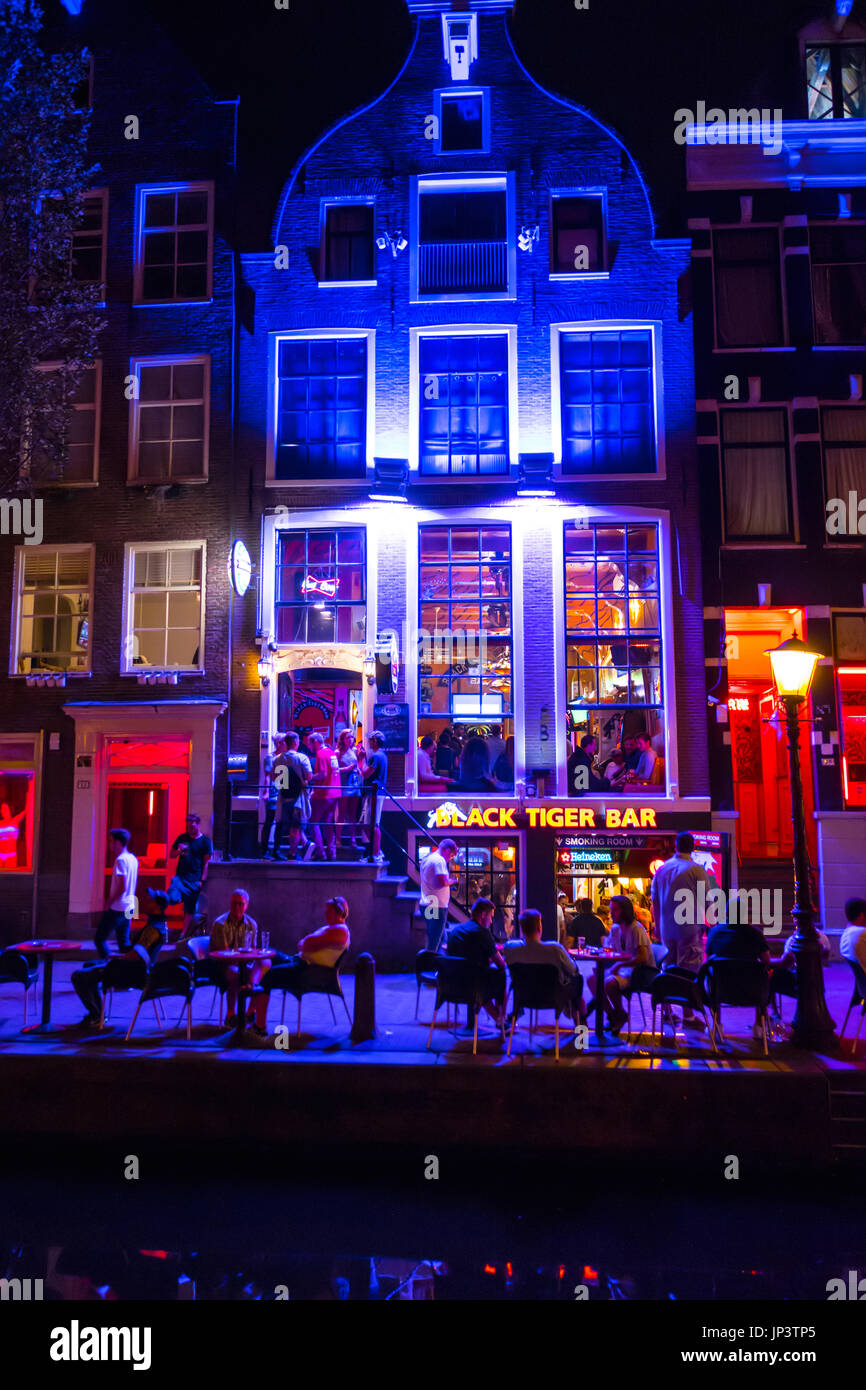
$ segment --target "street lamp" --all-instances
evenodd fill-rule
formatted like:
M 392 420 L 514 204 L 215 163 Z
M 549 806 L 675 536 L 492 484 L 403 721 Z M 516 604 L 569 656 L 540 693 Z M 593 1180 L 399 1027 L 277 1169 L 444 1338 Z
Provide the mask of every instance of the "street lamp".
M 825 1049 L 835 1042 L 834 1024 L 826 1006 L 820 942 L 814 923 L 815 912 L 811 898 L 799 746 L 800 742 L 799 708 L 807 700 L 816 665 L 821 656 L 799 639 L 793 637 L 768 653 L 779 698 L 784 707 L 788 740 L 793 837 L 794 897 L 793 916 L 796 928 L 790 947 L 796 963 L 797 1003 L 792 1028 L 792 1040 L 796 1045 L 816 1049 Z

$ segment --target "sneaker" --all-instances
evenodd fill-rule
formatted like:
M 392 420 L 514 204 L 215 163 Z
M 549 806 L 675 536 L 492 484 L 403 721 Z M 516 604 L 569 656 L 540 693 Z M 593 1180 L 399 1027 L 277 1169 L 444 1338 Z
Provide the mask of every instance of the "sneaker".
M 611 1015 L 609 1023 L 609 1031 L 613 1034 L 618 1034 L 627 1020 L 627 1014 L 625 1010 L 620 1007 L 615 1010 Z
M 316 853 L 316 846 L 310 841 L 305 848 L 303 854 L 303 858 L 304 862 L 308 862 L 312 860 Z
M 259 1039 L 266 1039 L 268 1035 L 267 1031 L 254 1023 L 250 1025 L 249 1030 L 248 1030 L 250 1034 Z
M 163 890 L 156 890 L 148 889 L 148 894 L 152 901 L 157 903 L 164 908 L 168 903 L 168 893 Z
M 387 862 L 384 855 L 380 853 L 378 855 L 371 857 L 370 862 L 380 866 L 386 866 Z

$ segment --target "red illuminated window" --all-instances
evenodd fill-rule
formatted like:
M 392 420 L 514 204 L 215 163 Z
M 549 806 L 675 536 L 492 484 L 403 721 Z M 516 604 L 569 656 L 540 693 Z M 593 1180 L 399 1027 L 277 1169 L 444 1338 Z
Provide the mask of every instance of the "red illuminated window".
M 0 874 L 32 872 L 36 770 L 36 740 L 32 737 L 1 736 L 0 741 Z

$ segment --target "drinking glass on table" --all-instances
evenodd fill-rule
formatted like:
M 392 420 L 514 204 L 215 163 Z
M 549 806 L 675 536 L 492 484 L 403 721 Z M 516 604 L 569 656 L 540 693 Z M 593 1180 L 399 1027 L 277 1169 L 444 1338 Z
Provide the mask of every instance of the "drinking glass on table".
M 248 929 L 244 935 L 244 948 L 247 950 L 252 950 L 255 946 L 255 934 L 252 929 Z
M 578 950 L 582 952 L 584 950 L 586 943 L 586 937 L 578 937 L 577 943 L 578 947 Z
M 270 940 L 270 935 L 269 931 L 262 931 L 261 936 L 261 945 L 264 950 L 268 949 Z

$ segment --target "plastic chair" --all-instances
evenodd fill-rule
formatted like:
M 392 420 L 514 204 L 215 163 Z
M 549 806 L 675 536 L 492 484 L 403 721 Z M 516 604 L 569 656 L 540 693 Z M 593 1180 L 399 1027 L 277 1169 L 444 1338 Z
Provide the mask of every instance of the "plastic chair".
M 840 1034 L 840 1039 L 844 1039 L 844 1035 L 850 1014 L 855 1007 L 860 1006 L 860 1012 L 857 1031 L 852 1041 L 851 1050 L 851 1055 L 854 1056 L 866 1011 L 866 971 L 859 963 L 846 959 L 846 963 L 852 971 L 854 978 L 854 986 L 851 1000 L 848 1007 Z
M 560 1060 L 559 1039 L 559 1015 L 563 1011 L 558 999 L 558 986 L 559 974 L 556 966 L 536 963 L 512 963 L 508 961 L 507 966 L 512 988 L 512 1021 L 509 1033 L 507 1054 L 510 1059 L 513 1037 L 519 1009 L 529 1009 L 529 1041 L 533 1041 L 533 1011 L 536 1016 L 542 1010 L 553 1010 L 555 1015 L 555 1059 Z
M 762 1030 L 764 1055 L 768 1056 L 767 1012 L 770 1000 L 770 977 L 768 967 L 760 960 L 719 957 L 710 957 L 703 965 L 698 976 L 698 986 L 712 1013 L 714 1032 L 724 1041 L 720 1018 L 722 1006 L 754 1007 L 760 1016 Z
M 439 964 L 442 958 L 438 953 L 428 948 L 424 948 L 417 952 L 415 960 L 415 968 L 417 989 L 416 998 L 415 1019 L 418 1020 L 421 989 L 424 984 L 435 987 Z
M 179 956 L 171 960 L 157 963 L 150 972 L 126 1035 L 126 1041 L 130 1037 L 143 1003 L 149 1000 L 154 1003 L 155 1011 L 157 1000 L 172 997 L 182 998 L 187 1016 L 187 1041 L 191 1039 L 191 1003 L 196 988 L 193 974 L 192 963 Z M 160 1027 L 159 1016 L 157 1011 L 157 1022 Z M 183 1016 L 183 1008 L 177 1025 Z
M 150 968 L 144 959 L 136 959 L 124 957 L 115 957 L 106 964 L 101 974 L 102 997 L 100 1017 L 100 1029 L 104 1026 L 106 1017 L 110 1012 L 114 993 L 136 989 L 142 991 L 146 988 Z M 154 1007 L 159 1025 L 159 1015 L 156 1003 Z
M 477 1055 L 478 1012 L 483 1005 L 493 999 L 486 976 L 486 969 L 462 958 L 444 956 L 440 958 L 436 984 L 436 1001 L 426 1046 L 430 1047 L 437 1014 L 442 1004 L 466 1005 L 472 1012 L 474 1020 L 473 1055 Z M 455 1039 L 457 1034 L 457 1010 L 455 1006 L 454 1027 Z M 504 1027 L 501 1035 L 504 1041 Z
M 38 976 L 38 957 L 14 950 L 8 949 L 0 952 L 0 986 L 13 983 L 22 985 L 24 990 L 24 1025 L 27 1026 L 29 990 L 36 984 Z
M 298 1006 L 297 1023 L 297 1032 L 300 1034 L 302 997 L 307 994 L 322 994 L 328 997 L 333 1022 L 337 1023 L 331 998 L 338 997 L 342 1000 L 351 1028 L 352 1018 L 342 989 L 339 972 L 348 953 L 348 947 L 342 953 L 333 966 L 307 964 L 306 969 L 297 973 L 297 979 L 287 986 L 277 986 L 283 994 L 283 1000 L 280 1023 L 284 1022 L 286 994 L 290 993 L 296 998 Z M 275 991 L 267 991 L 268 995 Z
M 714 1052 L 717 1051 L 714 1029 L 710 1027 L 706 1012 L 706 1002 L 699 983 L 699 977 L 675 966 L 658 973 L 652 981 L 649 992 L 652 1009 L 652 1021 L 651 1038 L 654 1044 L 656 1032 L 656 1012 L 660 1014 L 658 1034 L 659 1042 L 663 1042 L 664 1011 L 667 1006 L 676 1004 L 700 1013 L 711 1040 Z
M 627 1032 L 631 1034 L 632 997 L 637 997 L 641 1009 L 642 1023 L 642 1033 L 646 1028 L 646 1018 L 643 999 L 644 995 L 651 997 L 651 986 L 669 952 L 667 947 L 658 943 L 651 943 L 654 962 L 654 967 L 636 967 L 632 974 L 628 988 L 624 993 L 627 1003 Z

